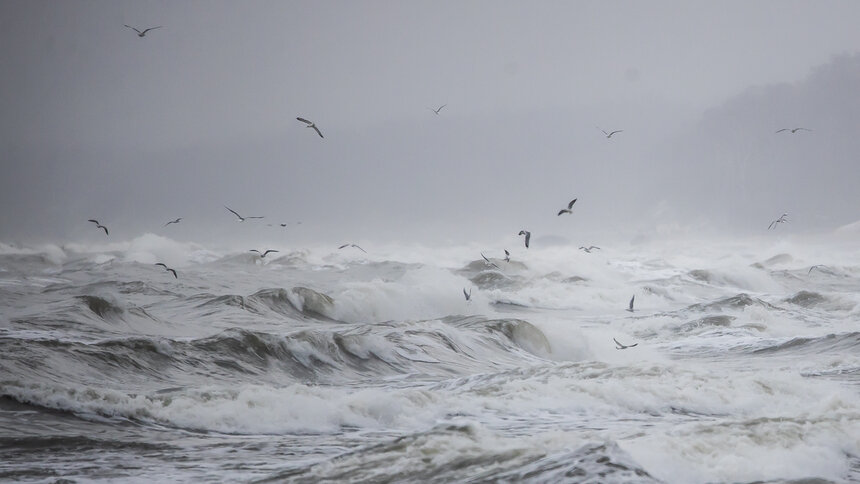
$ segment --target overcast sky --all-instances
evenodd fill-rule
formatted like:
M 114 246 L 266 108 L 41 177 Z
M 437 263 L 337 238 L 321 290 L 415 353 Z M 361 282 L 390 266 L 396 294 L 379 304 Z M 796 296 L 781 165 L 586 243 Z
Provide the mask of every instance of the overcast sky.
M 16 1 L 0 0 L 0 242 L 94 240 L 100 235 L 86 219 L 99 218 L 120 241 L 150 231 L 199 242 L 240 232 L 248 237 L 270 237 L 266 222 L 291 224 L 285 231 L 297 240 L 434 239 L 465 242 L 528 230 L 578 239 L 583 234 L 674 224 L 714 224 L 726 230 L 755 230 L 783 212 L 793 213 L 792 230 L 831 228 L 860 219 L 858 142 L 860 131 L 860 1 L 714 1 L 416 2 Z M 237 225 L 225 205 L 247 215 L 265 215 L 263 223 Z M 556 217 L 555 213 L 573 197 L 579 197 L 574 216 Z M 808 125 L 814 132 L 775 135 L 776 128 Z M 303 127 L 297 115 L 316 121 L 326 139 Z M 140 38 L 123 24 L 139 27 L 164 26 Z M 159 226 L 178 216 L 184 221 L 168 231 Z M 598 128 L 625 131 L 607 140 Z M 448 104 L 437 116 L 429 109 Z

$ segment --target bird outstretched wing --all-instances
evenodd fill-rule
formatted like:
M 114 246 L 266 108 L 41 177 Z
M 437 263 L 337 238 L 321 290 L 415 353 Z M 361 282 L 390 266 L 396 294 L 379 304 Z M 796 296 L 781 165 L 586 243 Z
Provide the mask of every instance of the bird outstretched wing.
M 238 217 L 238 218 L 243 219 L 243 217 L 235 211 L 231 209 L 225 205 L 225 208 L 232 213 Z

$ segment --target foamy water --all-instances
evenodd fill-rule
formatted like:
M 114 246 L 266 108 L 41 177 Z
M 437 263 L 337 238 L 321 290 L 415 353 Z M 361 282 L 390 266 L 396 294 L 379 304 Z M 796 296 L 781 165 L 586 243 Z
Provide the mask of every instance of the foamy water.
M 456 481 L 615 482 L 788 482 L 812 477 L 836 483 L 860 479 L 860 250 L 854 230 L 819 237 L 723 241 L 691 240 L 610 247 L 588 254 L 569 246 L 434 247 L 361 244 L 369 253 L 326 246 L 280 248 L 263 259 L 252 253 L 177 241 L 151 234 L 108 244 L 0 248 L 0 480 L 280 481 L 452 482 Z M 155 265 L 158 261 L 178 270 L 178 278 Z M 612 339 L 638 346 L 618 351 Z M 500 258 L 505 247 L 513 252 L 510 263 Z M 635 313 L 624 310 L 635 294 Z M 498 267 L 484 263 L 481 251 Z

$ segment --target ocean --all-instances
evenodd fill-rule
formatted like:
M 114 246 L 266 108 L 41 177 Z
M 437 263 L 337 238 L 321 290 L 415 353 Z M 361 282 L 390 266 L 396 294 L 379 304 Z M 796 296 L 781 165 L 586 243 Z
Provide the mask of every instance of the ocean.
M 277 245 L 265 258 L 246 250 L 181 241 L 150 233 L 120 242 L 29 246 L 0 244 L 0 480 L 28 482 L 508 482 L 669 483 L 860 482 L 860 236 L 851 230 L 807 237 L 771 231 L 759 236 L 731 239 L 671 238 L 603 245 L 589 253 L 565 243 L 497 244 L 434 247 L 359 241 L 366 253 L 354 247 Z

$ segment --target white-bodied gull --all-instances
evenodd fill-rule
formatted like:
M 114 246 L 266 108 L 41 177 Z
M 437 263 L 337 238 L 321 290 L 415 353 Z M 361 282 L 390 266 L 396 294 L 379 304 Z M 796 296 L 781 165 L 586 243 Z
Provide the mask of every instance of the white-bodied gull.
M 768 225 L 768 230 L 774 228 L 779 224 L 788 222 L 787 218 L 788 214 L 784 213 L 777 219 L 771 222 L 769 226 Z
M 617 341 L 617 339 L 613 338 L 613 341 L 617 344 L 616 349 L 621 350 L 634 347 L 638 345 L 638 343 L 636 343 L 629 345 L 625 345 Z
M 307 124 L 306 128 L 313 128 L 321 138 L 325 138 L 324 137 L 321 132 L 315 124 L 315 123 L 306 119 L 299 117 L 296 118 L 296 119 Z
M 240 222 L 243 222 L 247 219 L 261 219 L 265 217 L 261 216 L 250 216 L 244 217 L 235 211 L 231 209 L 225 205 L 225 208 L 232 213 L 237 216 Z
M 568 204 L 566 209 L 563 209 L 559 211 L 557 215 L 560 216 L 565 213 L 570 214 L 572 213 L 572 208 L 578 199 L 579 198 L 576 198 L 571 201 Z

